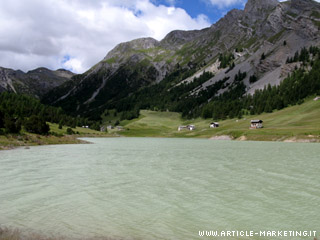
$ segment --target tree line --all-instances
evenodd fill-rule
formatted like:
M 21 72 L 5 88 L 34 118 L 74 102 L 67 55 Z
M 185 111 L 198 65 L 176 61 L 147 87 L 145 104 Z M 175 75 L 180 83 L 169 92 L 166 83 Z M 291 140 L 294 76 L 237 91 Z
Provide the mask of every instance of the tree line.
M 24 95 L 20 95 L 12 93 L 4 92 L 0 94 L 0 133 L 20 133 L 22 126 L 27 131 L 31 133 L 42 134 L 48 134 L 50 130 L 49 125 L 46 123 L 49 122 L 56 123 L 74 128 L 77 126 L 89 126 L 93 129 L 99 130 L 100 125 L 98 122 L 90 121 L 87 119 L 79 117 L 72 117 L 68 115 L 60 108 L 45 105 L 40 103 L 40 101 L 34 98 Z

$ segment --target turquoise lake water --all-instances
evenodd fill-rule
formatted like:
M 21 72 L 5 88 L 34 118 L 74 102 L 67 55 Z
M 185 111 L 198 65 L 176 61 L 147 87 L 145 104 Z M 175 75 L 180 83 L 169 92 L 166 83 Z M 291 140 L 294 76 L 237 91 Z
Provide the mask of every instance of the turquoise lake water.
M 0 152 L 0 225 L 27 231 L 78 238 L 86 238 L 103 236 L 125 239 L 217 239 L 219 238 L 199 237 L 199 231 L 207 230 L 228 231 L 311 230 L 320 232 L 320 144 L 261 142 L 214 141 L 198 139 L 119 138 L 100 138 L 98 139 L 85 139 L 95 144 L 41 146 L 28 149 L 22 148 Z M 270 239 L 255 236 L 240 239 Z M 290 238 L 274 237 L 271 239 L 296 239 Z M 313 239 L 313 237 L 306 237 L 302 239 Z

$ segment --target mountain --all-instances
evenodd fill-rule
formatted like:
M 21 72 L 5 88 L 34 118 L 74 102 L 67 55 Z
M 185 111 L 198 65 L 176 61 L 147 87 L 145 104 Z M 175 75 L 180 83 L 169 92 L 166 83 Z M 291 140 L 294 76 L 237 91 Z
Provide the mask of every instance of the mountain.
M 40 68 L 24 73 L 23 71 L 17 70 L 17 71 L 10 69 L 0 67 L 0 92 L 6 91 L 11 92 L 25 94 L 40 98 L 49 91 L 58 86 L 69 81 L 74 74 L 72 72 L 62 69 L 54 71 L 44 68 Z
M 98 119 L 106 109 L 116 109 L 120 111 L 130 111 L 137 108 L 155 108 L 163 110 L 182 111 L 187 102 L 194 108 L 201 106 L 215 97 L 227 92 L 238 92 L 230 95 L 238 97 L 244 94 L 253 94 L 256 89 L 261 89 L 268 85 L 277 85 L 291 73 L 302 65 L 301 61 L 287 61 L 302 49 L 320 45 L 320 4 L 312 0 L 294 0 L 283 2 L 275 0 L 248 0 L 244 10 L 232 10 L 216 23 L 205 29 L 193 31 L 173 31 L 160 41 L 150 38 L 143 38 L 120 44 L 107 54 L 105 58 L 84 74 L 74 76 L 72 80 L 48 92 L 43 98 L 44 103 L 61 106 L 68 112 Z M 189 106 L 188 112 L 193 111 Z

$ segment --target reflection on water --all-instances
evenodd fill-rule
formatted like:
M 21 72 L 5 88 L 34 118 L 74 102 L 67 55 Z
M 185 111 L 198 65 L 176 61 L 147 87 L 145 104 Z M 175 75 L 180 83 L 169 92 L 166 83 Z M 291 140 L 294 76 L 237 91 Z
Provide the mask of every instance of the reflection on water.
M 88 139 L 96 144 L 79 145 L 41 146 L 0 152 L 0 224 L 16 228 L 26 229 L 53 234 L 61 234 L 72 237 L 83 237 L 104 236 L 139 239 L 198 239 L 199 230 L 316 230 L 320 232 L 320 177 L 320 146 L 316 144 L 215 141 L 193 139 L 120 138 L 113 139 Z

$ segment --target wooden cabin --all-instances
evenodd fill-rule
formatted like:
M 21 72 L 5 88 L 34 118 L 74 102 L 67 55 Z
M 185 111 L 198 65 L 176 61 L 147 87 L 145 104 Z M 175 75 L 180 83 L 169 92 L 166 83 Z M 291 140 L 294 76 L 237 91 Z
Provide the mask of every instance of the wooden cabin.
M 217 122 L 213 122 L 210 124 L 210 128 L 218 128 L 219 127 L 219 123 Z
M 120 126 L 118 126 L 116 127 L 118 131 L 123 131 L 124 129 L 124 127 Z
M 195 125 L 188 125 L 187 128 L 191 131 L 195 130 Z
M 180 126 L 178 127 L 178 131 L 184 130 L 184 129 L 192 131 L 195 130 L 195 125 L 188 125 L 186 126 Z
M 256 129 L 263 128 L 263 123 L 262 125 L 263 121 L 261 120 L 251 120 L 251 124 L 250 128 L 252 129 Z
M 185 126 L 179 126 L 178 129 L 178 131 L 182 131 L 183 130 L 188 128 Z

